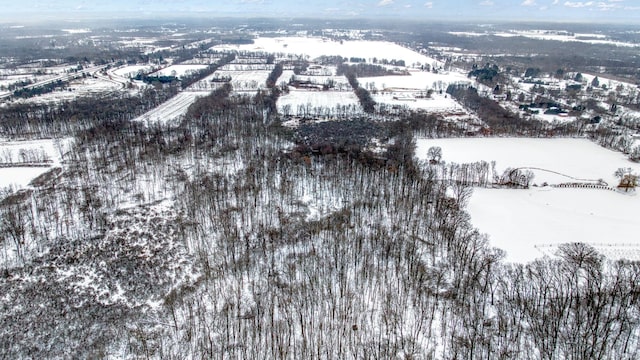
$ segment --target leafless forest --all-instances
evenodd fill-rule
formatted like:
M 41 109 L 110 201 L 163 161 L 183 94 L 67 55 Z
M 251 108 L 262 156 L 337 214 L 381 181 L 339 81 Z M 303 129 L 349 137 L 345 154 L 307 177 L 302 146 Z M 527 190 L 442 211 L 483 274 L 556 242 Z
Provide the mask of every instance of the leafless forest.
M 310 123 L 295 129 L 283 126 L 276 105 L 281 92 L 276 80 L 282 73 L 282 62 L 266 80 L 268 89 L 240 95 L 228 84 L 195 101 L 178 123 L 148 123 L 130 121 L 176 95 L 181 85 L 156 86 L 134 94 L 108 94 L 98 98 L 79 98 L 54 106 L 21 102 L 0 108 L 0 134 L 4 137 L 72 137 L 62 165 L 34 179 L 28 188 L 0 194 L 0 239 L 6 252 L 0 255 L 0 358 L 327 359 L 637 359 L 640 355 L 640 266 L 636 261 L 609 261 L 588 245 L 570 242 L 561 247 L 556 257 L 519 265 L 502 262 L 503 252 L 490 246 L 486 235 L 473 228 L 465 208 L 474 184 L 487 185 L 490 169 L 488 162 L 464 168 L 418 162 L 414 156 L 415 135 L 436 137 L 468 134 L 469 126 L 458 126 L 438 115 L 376 108 L 369 92 L 358 85 L 355 73 L 349 79 L 364 111 L 336 123 Z M 619 133 L 590 133 L 587 124 L 553 125 L 524 120 L 477 97 L 473 90 L 453 87 L 448 91 L 467 107 L 477 106 L 485 128 L 497 135 L 616 137 Z M 369 150 L 367 138 L 384 138 L 388 146 L 382 151 Z

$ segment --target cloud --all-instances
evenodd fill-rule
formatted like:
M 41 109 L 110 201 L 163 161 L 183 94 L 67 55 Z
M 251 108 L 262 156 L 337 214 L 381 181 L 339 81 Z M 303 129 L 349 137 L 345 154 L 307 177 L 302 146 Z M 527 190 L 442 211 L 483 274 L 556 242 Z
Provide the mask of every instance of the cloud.
M 380 0 L 377 5 L 377 6 L 381 7 L 390 5 L 394 3 L 394 0 Z
M 556 5 L 561 1 L 559 0 L 554 0 L 552 4 L 552 5 Z
M 520 4 L 523 6 L 532 6 L 536 5 L 536 0 L 525 0 Z
M 481 2 L 480 1 L 479 5 L 484 6 L 493 6 L 494 4 L 495 3 L 491 0 L 485 0 Z
M 617 8 L 618 6 L 614 4 L 609 4 L 601 2 L 597 4 L 597 6 L 600 10 L 605 11 L 611 10 Z
M 594 5 L 594 3 L 593 1 L 585 2 L 576 2 L 566 1 L 564 4 L 564 6 L 574 8 L 579 8 L 590 7 Z
M 426 2 L 424 5 L 424 7 L 429 9 L 433 8 L 433 2 Z
M 607 0 L 605 1 L 568 1 L 564 2 L 564 7 L 577 8 L 586 8 L 597 9 L 601 11 L 610 11 L 623 8 L 621 4 L 626 0 Z M 553 4 L 555 4 L 560 0 L 554 0 Z M 530 0 L 525 0 L 526 2 Z

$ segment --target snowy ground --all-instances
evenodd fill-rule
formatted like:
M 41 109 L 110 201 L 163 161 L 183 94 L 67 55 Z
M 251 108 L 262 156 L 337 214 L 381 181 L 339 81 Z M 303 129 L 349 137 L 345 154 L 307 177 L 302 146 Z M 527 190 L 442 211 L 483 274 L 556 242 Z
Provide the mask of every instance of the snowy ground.
M 534 111 L 538 111 L 538 114 L 529 113 L 525 111 L 520 109 L 518 104 L 511 101 L 499 101 L 499 104 L 504 108 L 513 112 L 521 115 L 525 119 L 529 117 L 533 119 L 550 123 L 567 123 L 572 122 L 577 120 L 577 116 L 569 116 L 568 113 L 558 114 L 545 114 L 546 108 L 536 108 L 530 107 L 529 110 Z
M 397 75 L 374 77 L 362 77 L 357 79 L 360 85 L 366 89 L 371 90 L 397 89 L 403 89 L 425 91 L 429 89 L 436 90 L 446 90 L 449 84 L 464 83 L 470 84 L 471 82 L 464 74 L 453 72 L 440 73 L 436 74 L 431 72 L 423 71 L 413 71 L 408 75 Z
M 182 77 L 190 74 L 207 68 L 207 65 L 172 65 L 166 68 L 165 68 L 153 73 L 153 75 L 164 76 L 171 76 Z
M 0 86 L 3 86 L 8 87 L 8 86 L 16 83 L 25 81 L 25 82 L 30 80 L 33 81 L 37 79 L 34 75 L 26 74 L 22 74 L 20 75 L 1 75 L 0 80 Z
M 373 99 L 378 103 L 382 103 L 394 106 L 405 106 L 410 109 L 420 109 L 436 113 L 450 113 L 467 112 L 465 108 L 448 95 L 436 93 L 432 94 L 431 98 L 427 98 L 423 99 L 419 98 L 414 98 L 412 94 L 408 94 L 405 92 L 385 92 L 383 93 L 378 93 L 373 95 Z
M 230 63 L 220 67 L 220 70 L 227 71 L 257 71 L 262 70 L 271 72 L 275 66 L 274 64 L 256 63 Z M 251 59 L 255 61 L 259 61 L 259 59 L 257 60 Z
M 284 82 L 288 83 L 291 78 L 295 76 L 295 72 L 294 74 L 293 70 L 290 70 L 284 69 L 281 75 L 276 82 L 277 85 L 279 85 L 283 82 Z
M 25 81 L 31 81 L 31 84 L 27 85 L 33 87 L 45 84 L 59 79 L 65 81 L 75 76 L 79 73 L 82 74 L 82 72 L 91 73 L 99 68 L 97 67 L 83 69 L 78 72 L 78 67 L 76 66 L 65 65 L 51 66 L 47 67 L 39 63 L 35 63 L 24 65 L 15 69 L 0 69 L 0 86 L 7 86 Z
M 201 56 L 197 56 L 194 58 L 183 62 L 181 63 L 185 65 L 192 64 L 208 65 L 215 64 L 219 62 L 220 58 L 218 55 L 212 55 L 208 56 L 204 55 L 199 55 Z
M 209 92 L 184 91 L 178 94 L 166 102 L 142 115 L 132 121 L 141 121 L 145 123 L 164 123 L 177 121 L 181 116 L 185 115 L 190 105 L 199 97 L 206 96 Z
M 545 187 L 522 190 L 475 188 L 469 203 L 468 208 L 473 223 L 481 232 L 489 234 L 491 245 L 506 251 L 506 261 L 524 263 L 546 255 L 553 256 L 559 244 L 571 242 L 584 242 L 593 246 L 604 255 L 612 259 L 626 258 L 633 260 L 640 260 L 640 243 L 635 236 L 640 232 L 640 223 L 637 219 L 637 215 L 640 211 L 640 199 L 636 196 L 625 196 L 612 191 Z
M 435 64 L 440 65 L 438 61 L 396 44 L 390 42 L 378 41 L 344 41 L 340 42 L 316 37 L 280 37 L 276 38 L 259 38 L 255 39 L 254 44 L 240 45 L 221 45 L 213 47 L 216 50 L 230 50 L 279 53 L 308 56 L 313 59 L 322 56 L 329 56 L 338 55 L 346 58 L 355 57 L 364 58 L 368 61 L 374 58 L 392 60 L 404 60 L 407 66 L 411 66 L 415 64 L 427 64 L 431 66 Z
M 50 170 L 51 168 L 60 166 L 61 154 L 68 144 L 68 140 L 58 140 L 48 139 L 46 140 L 20 141 L 4 141 L 0 140 L 0 162 L 3 166 L 0 167 L 0 189 L 11 187 L 15 189 L 26 187 L 34 178 Z M 32 152 L 37 153 L 38 160 L 42 160 L 44 156 L 48 160 L 34 162 L 39 167 L 25 166 L 21 166 L 29 156 L 25 158 L 20 154 L 25 152 Z
M 17 99 L 16 102 L 37 103 L 56 103 L 67 100 L 72 100 L 78 97 L 98 95 L 103 95 L 108 92 L 119 91 L 122 89 L 122 85 L 115 81 L 111 81 L 107 78 L 99 78 L 87 77 L 71 81 L 69 84 L 67 89 L 57 89 L 52 92 L 25 99 Z
M 129 78 L 136 77 L 139 72 L 145 73 L 145 74 L 149 72 L 152 68 L 152 66 L 148 65 L 130 65 L 132 66 L 128 66 L 122 67 L 112 71 L 114 74 L 125 78 Z
M 533 114 L 532 117 L 538 120 L 543 121 L 550 123 L 567 123 L 572 122 L 577 120 L 577 118 L 573 116 L 565 116 L 546 114 L 542 113 L 546 110 L 542 109 L 539 109 L 541 113 L 537 114 Z
M 640 230 L 637 215 L 640 211 L 640 200 L 634 193 L 624 194 L 609 190 L 576 188 L 557 188 L 546 186 L 524 190 L 475 188 L 468 207 L 474 225 L 482 232 L 489 234 L 491 245 L 506 250 L 506 261 L 527 262 L 544 255 L 553 255 L 558 244 L 570 242 L 587 242 L 612 259 L 625 258 L 640 259 L 640 242 L 633 239 Z M 539 184 L 547 181 L 550 185 L 571 182 L 593 183 L 598 179 L 604 179 L 613 188 L 618 184 L 613 172 L 620 167 L 630 167 L 640 173 L 640 166 L 627 160 L 624 154 L 605 149 L 584 139 L 473 138 L 469 139 L 418 139 L 416 153 L 418 158 L 425 159 L 428 148 L 432 146 L 441 146 L 445 162 L 466 163 L 481 161 L 495 161 L 498 174 L 508 167 L 532 167 L 551 171 L 531 169 L 535 174 L 533 182 Z
M 603 179 L 611 186 L 617 186 L 617 181 L 614 172 L 621 167 L 630 167 L 640 174 L 640 165 L 632 162 L 622 153 L 606 149 L 586 139 L 555 138 L 549 139 L 519 138 L 451 138 L 447 139 L 418 139 L 416 153 L 418 158 L 426 159 L 427 149 L 432 146 L 441 146 L 443 154 L 442 160 L 451 163 L 469 163 L 483 160 L 488 162 L 496 161 L 496 169 L 499 174 L 508 167 L 526 167 L 539 168 L 564 174 L 574 178 L 589 180 Z M 534 183 L 539 184 L 546 182 L 552 184 L 576 181 L 570 178 L 549 172 L 532 169 L 535 174 Z
M 297 90 L 292 88 L 289 93 L 280 96 L 277 103 L 279 113 L 286 115 L 294 115 L 298 116 L 309 115 L 323 115 L 329 113 L 329 115 L 338 115 L 342 110 L 346 111 L 360 113 L 361 109 L 358 100 L 353 91 L 317 91 Z
M 639 87 L 632 83 L 608 78 L 604 74 L 604 78 L 602 74 L 594 74 L 582 73 L 582 80 L 585 85 L 591 85 L 593 80 L 597 75 L 600 88 L 605 87 L 609 90 L 602 90 L 606 93 L 608 91 L 612 91 L 616 89 L 620 89 L 619 93 L 627 95 L 631 94 L 636 95 Z
M 231 84 L 235 92 L 255 92 L 259 89 L 266 89 L 266 81 L 271 71 L 267 70 L 239 71 L 230 71 L 218 70 L 213 75 L 222 78 L 227 77 L 231 77 Z
M 358 79 L 361 86 L 371 91 L 374 99 L 377 103 L 381 103 L 393 106 L 399 106 L 406 107 L 410 109 L 421 109 L 436 112 L 452 112 L 465 111 L 463 107 L 445 93 L 444 92 L 450 84 L 461 83 L 470 83 L 469 79 L 463 74 L 454 72 L 433 74 L 435 73 L 424 71 L 413 71 L 408 75 L 397 75 L 374 77 L 363 77 Z M 431 98 L 425 98 L 428 90 L 433 90 Z
M 345 76 L 329 75 L 331 76 L 323 75 L 293 75 L 292 70 L 290 76 L 287 72 L 288 77 L 285 77 L 285 71 L 279 79 L 280 83 L 282 81 L 290 82 L 289 81 L 292 77 L 298 81 L 308 81 L 316 85 L 328 85 L 333 83 L 333 89 L 341 91 L 345 90 L 352 91 L 352 88 Z

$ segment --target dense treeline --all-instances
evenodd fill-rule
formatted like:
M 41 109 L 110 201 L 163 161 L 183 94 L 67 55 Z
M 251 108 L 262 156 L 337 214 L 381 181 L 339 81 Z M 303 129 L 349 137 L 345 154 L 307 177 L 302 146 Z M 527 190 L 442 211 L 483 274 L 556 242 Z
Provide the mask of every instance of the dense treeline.
M 57 81 L 42 85 L 33 87 L 16 89 L 13 93 L 14 97 L 28 98 L 48 93 L 52 92 L 58 88 L 63 88 L 68 86 L 69 82 L 61 80 L 57 80 Z
M 386 123 L 376 123 L 367 119 L 323 122 L 301 125 L 295 132 L 294 139 L 297 145 L 296 151 L 300 153 L 326 154 L 335 153 L 345 153 L 357 158 L 374 139 L 388 139 L 390 135 L 390 130 Z
M 465 49 L 471 53 L 479 53 L 483 54 L 492 61 L 503 67 L 519 68 L 523 71 L 532 67 L 532 61 L 536 67 L 549 74 L 554 74 L 560 68 L 570 71 L 578 71 L 594 73 L 599 73 L 606 67 L 606 73 L 636 81 L 639 77 L 640 62 L 632 47 L 600 44 L 599 45 L 577 42 L 549 41 L 519 36 L 512 37 L 490 36 L 482 36 L 468 37 L 451 34 L 451 28 L 445 28 L 440 25 L 432 25 L 428 30 L 421 26 L 406 24 L 411 29 L 411 34 L 399 32 L 395 33 L 391 32 L 386 35 L 389 40 L 402 43 L 419 44 L 437 43 Z M 624 39 L 629 36 L 619 29 L 607 29 L 606 33 L 614 38 Z M 459 31 L 463 31 L 483 33 L 485 29 L 474 26 L 461 25 Z M 523 25 L 523 29 L 530 30 L 537 28 L 531 28 L 527 25 Z M 512 32 L 513 28 L 505 29 Z M 634 38 L 631 42 L 638 41 Z
M 178 82 L 179 78 L 175 76 L 163 75 L 165 76 L 157 75 L 151 75 L 137 74 L 137 76 L 133 79 L 140 81 L 142 81 L 148 84 L 160 83 L 161 84 L 169 84 L 173 82 Z
M 266 85 L 268 88 L 272 88 L 276 86 L 276 83 L 282 74 L 283 70 L 283 63 L 279 63 L 277 64 L 276 64 L 266 80 Z
M 500 79 L 501 76 L 497 65 L 486 64 L 483 68 L 479 68 L 474 63 L 472 71 L 467 75 L 470 77 L 475 77 L 478 82 L 492 87 L 496 85 Z
M 207 68 L 196 72 L 190 76 L 185 77 L 181 80 L 182 84 L 182 88 L 185 89 L 212 74 L 217 70 L 223 66 L 228 64 L 234 61 L 236 57 L 235 53 L 227 53 L 222 56 L 216 63 L 208 65 Z
M 370 77 L 390 75 L 397 75 L 397 73 L 386 68 L 384 66 L 373 64 L 359 63 L 353 65 L 342 63 L 337 66 L 336 75 L 347 75 L 352 74 L 358 77 Z
M 160 90 L 147 89 L 136 95 L 126 94 L 103 96 L 99 98 L 89 97 L 78 98 L 70 101 L 66 101 L 59 105 L 53 106 L 46 104 L 17 103 L 3 108 L 0 114 L 0 135 L 11 137 L 33 137 L 37 138 L 50 137 L 61 137 L 73 135 L 77 131 L 90 128 L 104 121 L 116 119 L 129 120 L 159 105 L 179 92 L 175 86 Z
M 349 73 L 345 75 L 349 83 L 354 90 L 355 95 L 358 97 L 359 102 L 362 107 L 364 112 L 369 114 L 375 112 L 375 107 L 376 103 L 373 99 L 369 91 L 361 87 L 358 81 L 355 73 Z
M 204 69 L 198 70 L 180 77 L 169 75 L 139 74 L 134 79 L 150 84 L 158 83 L 161 84 L 170 84 L 180 82 L 181 88 L 185 89 L 212 74 L 221 67 L 232 62 L 235 58 L 235 53 L 227 53 L 219 60 L 215 64 L 210 64 Z
M 233 106 L 228 98 L 232 91 L 232 87 L 229 83 L 225 83 L 220 87 L 212 92 L 207 96 L 199 98 L 189 107 L 187 112 L 186 117 L 196 119 L 201 117 L 212 109 L 222 109 Z

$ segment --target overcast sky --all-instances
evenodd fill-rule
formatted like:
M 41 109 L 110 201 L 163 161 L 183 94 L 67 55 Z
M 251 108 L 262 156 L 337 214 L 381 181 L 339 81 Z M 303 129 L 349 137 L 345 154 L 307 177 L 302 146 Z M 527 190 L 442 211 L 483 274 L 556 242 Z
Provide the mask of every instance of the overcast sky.
M 319 18 L 354 17 L 362 18 L 391 17 L 432 20 L 464 20 L 468 19 L 493 21 L 542 20 L 578 22 L 627 22 L 640 23 L 640 0 L 611 0 L 589 1 L 547 0 L 358 0 L 351 1 L 343 0 L 302 1 L 296 0 L 168 0 L 161 1 L 151 0 L 2 0 L 3 4 L 0 8 L 0 20 L 14 21 L 26 16 L 33 18 L 41 15 L 54 16 L 64 19 L 93 17 L 118 13 L 128 17 L 137 16 L 149 17 L 155 15 L 195 15 L 293 17 L 315 17 Z

